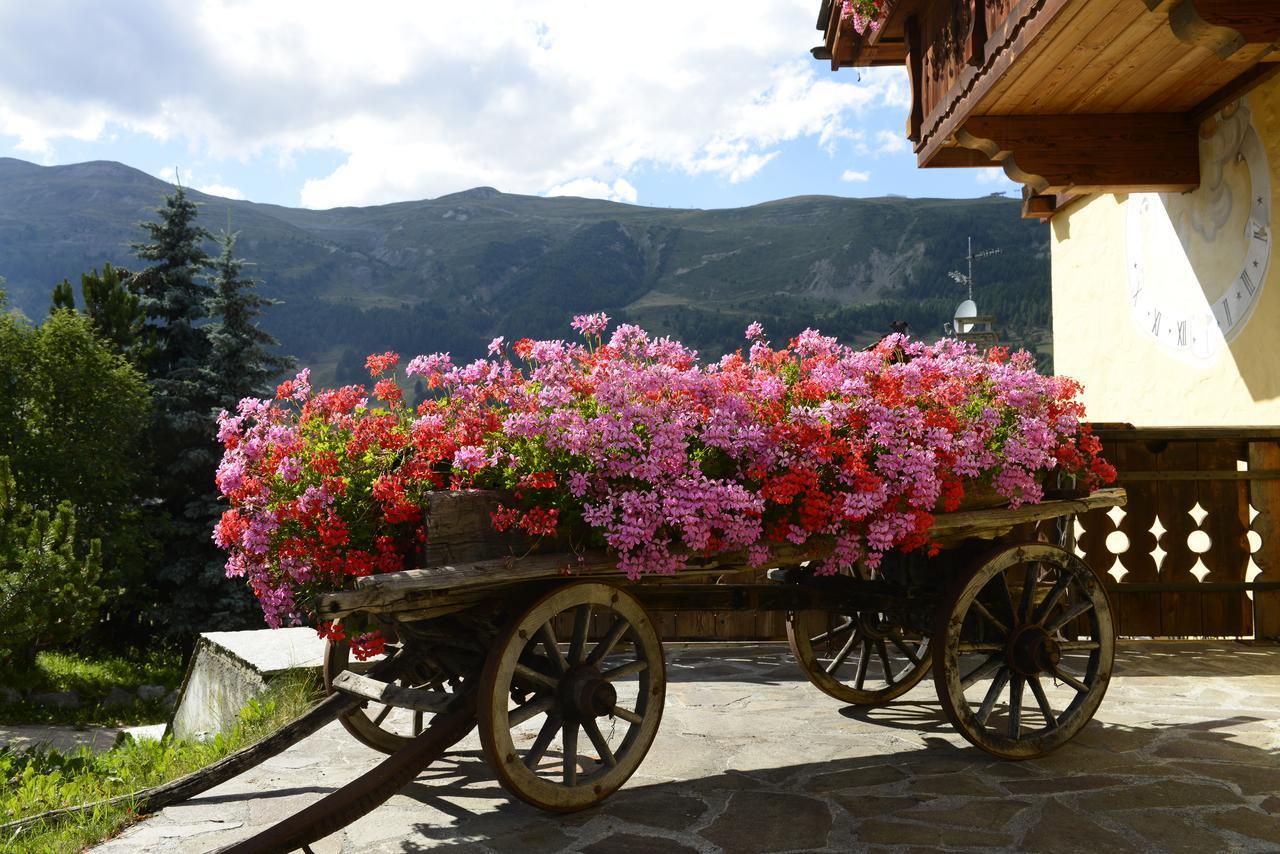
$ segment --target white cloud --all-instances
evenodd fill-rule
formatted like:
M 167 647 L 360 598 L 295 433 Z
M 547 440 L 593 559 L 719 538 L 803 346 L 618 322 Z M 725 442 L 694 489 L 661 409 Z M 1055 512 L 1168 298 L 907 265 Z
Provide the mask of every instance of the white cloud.
M 248 198 L 242 191 L 235 187 L 218 183 L 197 185 L 194 189 L 207 194 L 228 199 L 243 200 Z
M 641 168 L 657 168 L 733 182 L 749 181 L 778 156 L 781 144 L 805 138 L 833 153 L 841 143 L 860 139 L 864 113 L 887 105 L 898 111 L 908 100 L 902 73 L 884 68 L 835 76 L 805 52 L 814 39 L 812 0 L 736 4 L 731 29 L 719 4 L 663 0 L 642 4 L 570 4 L 554 0 L 527 0 L 496 15 L 477 15 L 474 3 L 394 0 L 357 7 L 335 0 L 141 0 L 128 4 L 73 4 L 68 0 L 0 5 L 0 50 L 9 69 L 0 81 L 0 135 L 17 136 L 24 149 L 48 158 L 62 139 L 98 139 L 123 129 L 185 144 L 200 159 L 271 157 L 268 162 L 290 163 L 307 150 L 339 151 L 345 160 L 328 174 L 305 181 L 300 201 L 314 208 L 434 196 L 481 184 L 523 193 L 548 193 L 583 180 L 595 181 L 623 200 Z M 45 49 L 51 43 L 74 62 L 50 62 Z M 111 50 L 102 50 L 102 33 L 112 33 Z
M 840 180 L 846 182 L 850 182 L 863 183 L 869 181 L 871 174 L 866 171 L 859 171 L 848 169 L 841 174 Z
M 545 196 L 570 196 L 603 199 L 634 204 L 637 200 L 637 190 L 630 182 L 621 178 L 615 180 L 612 185 L 592 178 L 578 178 L 556 186 L 546 191 Z
M 1015 183 L 1008 178 L 1002 167 L 989 167 L 975 170 L 975 180 L 979 183 L 997 185 L 1003 184 L 1012 187 L 1018 187 Z
M 909 150 L 908 140 L 903 133 L 886 130 L 880 130 L 876 132 L 877 152 L 883 154 L 903 152 Z

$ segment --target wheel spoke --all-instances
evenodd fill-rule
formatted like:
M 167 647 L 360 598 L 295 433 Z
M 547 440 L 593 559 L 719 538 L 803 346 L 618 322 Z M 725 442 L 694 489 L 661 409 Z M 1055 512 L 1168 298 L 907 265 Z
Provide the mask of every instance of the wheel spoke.
M 998 581 L 997 588 L 1000 603 L 1003 607 L 1005 612 L 1008 616 L 1011 625 L 1016 625 L 1018 621 L 1017 613 L 1015 609 L 1012 597 L 1012 593 L 1005 572 L 1000 572 L 997 576 Z
M 856 627 L 856 623 L 853 619 L 849 619 L 839 626 L 829 630 L 809 639 L 810 645 L 815 645 L 843 634 L 848 631 Z
M 1042 714 L 1046 721 L 1047 728 L 1052 728 L 1056 726 L 1057 722 L 1056 718 L 1049 703 L 1038 677 L 1033 676 L 1029 678 L 1029 685 Z
M 372 721 L 375 726 L 380 726 L 393 710 L 394 706 L 390 705 L 386 705 L 384 708 Z
M 557 688 L 559 684 L 559 680 L 535 670 L 527 665 L 520 663 L 516 663 L 514 673 L 525 681 L 532 682 L 550 688 Z
M 415 711 L 413 717 L 413 731 L 415 736 L 422 733 L 424 726 L 424 713 L 421 711 Z
M 979 681 L 994 673 L 1003 666 L 1003 658 L 999 655 L 992 655 L 987 660 L 961 679 L 961 690 L 966 690 Z M 1003 646 L 996 651 L 1003 652 Z
M 984 618 L 1004 636 L 1007 637 L 1009 633 L 1009 629 L 996 617 L 978 600 L 974 598 L 972 605 Z
M 1020 737 L 1021 725 L 1021 712 L 1024 683 L 1024 678 L 1020 676 L 1015 676 L 1011 679 L 1009 710 L 1009 736 L 1016 740 Z
M 561 725 L 560 719 L 554 715 L 549 715 L 543 725 L 533 743 L 525 755 L 524 762 L 531 770 L 535 768 L 542 758 Z
M 957 650 L 959 654 L 973 653 L 1004 654 L 1006 647 L 1004 644 L 996 643 L 982 643 L 961 641 L 957 643 Z
M 1059 649 L 1063 651 L 1079 651 L 1096 650 L 1100 648 L 1099 642 L 1095 640 L 1078 641 L 1062 641 L 1058 642 Z
M 859 659 L 855 676 L 855 686 L 857 690 L 862 690 L 864 685 L 870 659 L 871 652 L 869 643 L 864 643 L 860 651 Z
M 1070 686 L 1080 693 L 1088 693 L 1089 687 L 1077 677 L 1059 668 L 1054 668 L 1053 673 L 1056 678 Z
M 895 684 L 895 681 L 890 663 L 886 645 L 884 640 L 878 640 L 876 645 L 879 658 L 882 665 L 885 680 L 890 687 Z
M 1039 568 L 1039 563 L 1028 563 L 1024 577 L 1024 585 L 1018 613 L 1018 622 L 1027 622 L 1030 618 L 1034 601 L 1034 592 L 1038 582 Z
M 610 712 L 614 716 L 620 718 L 634 724 L 640 724 L 642 720 L 641 716 L 635 712 L 620 706 L 614 705 Z
M 556 700 L 552 697 L 543 697 L 520 706 L 508 713 L 508 722 L 510 727 L 514 727 L 540 714 L 550 711 L 554 706 Z
M 1064 611 L 1051 623 L 1045 626 L 1046 633 L 1053 634 L 1077 617 L 1092 609 L 1094 605 L 1092 601 L 1087 599 L 1077 603 Z
M 891 635 L 889 639 L 892 644 L 906 657 L 910 660 L 913 665 L 919 665 L 921 661 L 917 654 L 908 647 L 895 635 Z
M 578 606 L 575 611 L 573 631 L 568 659 L 571 663 L 576 664 L 582 661 L 589 627 L 592 606 L 589 602 Z
M 1030 622 L 1039 624 L 1043 621 L 1056 605 L 1061 596 L 1065 593 L 1070 583 L 1070 577 L 1065 570 L 1059 570 L 1058 577 L 1044 600 L 1037 608 Z
M 594 719 L 588 719 L 583 722 L 583 728 L 595 749 L 599 754 L 601 760 L 610 767 L 616 767 L 617 760 L 608 743 L 600 731 Z
M 643 660 L 636 660 L 609 670 L 602 672 L 600 678 L 607 682 L 611 682 L 617 679 L 646 670 L 648 666 L 647 662 Z
M 831 661 L 824 669 L 827 674 L 833 674 L 845 661 L 848 657 L 858 639 L 858 635 L 854 634 L 845 644 Z
M 624 618 L 619 617 L 614 622 L 605 636 L 592 651 L 587 659 L 588 664 L 597 665 L 603 658 L 607 657 L 630 626 Z
M 577 757 L 578 725 L 566 723 L 563 728 L 563 781 L 566 786 L 575 786 L 577 782 Z
M 1002 666 L 987 692 L 981 705 L 976 715 L 977 722 L 981 725 L 985 725 L 993 710 L 996 702 L 1009 681 L 1009 671 Z
M 539 630 L 539 635 L 548 657 L 559 673 L 563 673 L 568 669 L 568 665 L 563 654 L 560 650 L 554 630 L 550 622 L 547 622 Z

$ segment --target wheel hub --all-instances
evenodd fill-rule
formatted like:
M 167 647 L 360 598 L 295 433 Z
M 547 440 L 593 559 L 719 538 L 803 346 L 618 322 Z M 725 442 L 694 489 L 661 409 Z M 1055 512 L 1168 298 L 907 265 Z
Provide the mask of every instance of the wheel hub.
M 584 665 L 571 669 L 561 681 L 558 693 L 558 703 L 562 714 L 568 721 L 579 722 L 592 719 L 610 714 L 617 703 L 617 692 L 613 685 L 602 678 L 599 670 L 595 666 Z
M 894 627 L 882 619 L 882 615 L 878 612 L 858 611 L 856 622 L 858 626 L 858 630 L 863 637 L 872 641 L 880 641 L 888 639 Z
M 1061 650 L 1057 641 L 1039 625 L 1030 624 L 1015 629 L 1010 637 L 1007 649 L 1007 660 L 1010 667 L 1020 676 L 1030 677 L 1056 668 L 1061 658 Z

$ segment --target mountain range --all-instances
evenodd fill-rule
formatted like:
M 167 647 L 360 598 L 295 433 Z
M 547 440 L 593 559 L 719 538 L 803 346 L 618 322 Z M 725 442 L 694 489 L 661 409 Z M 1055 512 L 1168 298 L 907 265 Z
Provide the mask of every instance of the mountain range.
M 643 207 L 593 199 L 513 195 L 482 187 L 433 199 L 367 207 L 310 210 L 215 197 L 191 190 L 207 229 L 238 231 L 237 253 L 249 261 L 264 294 L 282 301 L 264 314 L 263 325 L 322 381 L 358 381 L 364 353 L 392 349 L 408 355 L 445 349 L 462 358 L 481 355 L 491 337 L 567 337 L 570 315 L 594 310 L 679 338 L 711 358 L 741 345 L 747 323 L 759 319 L 777 342 L 811 325 L 859 345 L 884 334 L 891 320 L 906 320 L 919 337 L 936 338 L 964 294 L 947 272 L 963 269 L 968 237 L 977 248 L 1002 250 L 977 262 L 975 296 L 983 313 L 995 313 L 1005 340 L 1050 355 L 1048 227 L 1020 219 L 1018 202 L 998 195 L 969 200 L 800 196 L 742 208 L 704 210 Z M 47 311 L 53 284 L 109 262 L 135 270 L 141 265 L 128 249 L 172 185 L 120 163 L 102 161 L 48 167 L 0 157 L 0 269 L 11 306 L 34 318 Z

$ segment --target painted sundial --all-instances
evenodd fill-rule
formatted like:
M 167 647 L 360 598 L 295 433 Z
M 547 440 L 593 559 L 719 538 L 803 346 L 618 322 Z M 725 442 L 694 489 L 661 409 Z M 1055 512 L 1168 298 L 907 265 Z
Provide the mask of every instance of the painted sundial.
M 1200 131 L 1201 187 L 1190 193 L 1140 193 L 1129 196 L 1126 239 L 1130 310 L 1138 329 L 1168 351 L 1189 362 L 1209 363 L 1245 327 L 1258 303 L 1267 274 L 1271 250 L 1271 178 L 1266 154 L 1245 102 L 1238 102 L 1205 122 Z

